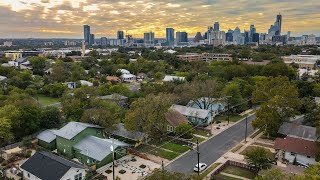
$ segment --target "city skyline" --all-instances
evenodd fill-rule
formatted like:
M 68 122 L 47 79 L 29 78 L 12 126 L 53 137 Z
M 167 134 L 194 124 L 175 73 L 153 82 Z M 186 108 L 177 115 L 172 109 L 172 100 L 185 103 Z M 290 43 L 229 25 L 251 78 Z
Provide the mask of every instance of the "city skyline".
M 291 31 L 293 36 L 299 36 L 305 34 L 314 34 L 320 37 L 320 11 L 319 13 L 320 3 L 316 0 L 310 0 L 307 2 L 283 0 L 279 1 L 262 0 L 257 3 L 251 0 L 244 0 L 229 2 L 219 0 L 181 1 L 183 0 L 167 1 L 161 1 L 149 0 L 129 2 L 120 2 L 111 0 L 105 2 L 101 2 L 94 0 L 77 0 L 73 1 L 69 0 L 65 1 L 53 0 L 0 0 L 0 38 L 83 38 L 83 25 L 87 24 L 91 26 L 91 32 L 95 34 L 96 38 L 103 37 L 113 38 L 117 36 L 117 31 L 122 30 L 127 34 L 131 34 L 135 37 L 142 38 L 145 32 L 154 32 L 156 38 L 164 38 L 166 33 L 166 27 L 173 27 L 176 31 L 187 32 L 191 38 L 198 32 L 204 33 L 208 26 L 213 26 L 214 22 L 219 22 L 220 29 L 227 32 L 229 28 L 234 29 L 237 25 L 242 30 L 250 30 L 250 25 L 254 24 L 257 32 L 266 33 L 275 20 L 275 15 L 280 12 L 283 15 L 282 34 L 286 34 L 287 31 Z

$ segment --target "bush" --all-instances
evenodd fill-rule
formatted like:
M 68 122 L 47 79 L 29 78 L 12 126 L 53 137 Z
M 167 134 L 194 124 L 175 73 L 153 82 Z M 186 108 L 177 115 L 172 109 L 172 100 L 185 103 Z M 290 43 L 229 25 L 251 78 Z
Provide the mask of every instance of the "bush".
M 120 170 L 119 173 L 122 174 L 126 173 L 126 171 L 124 170 Z
M 187 139 L 192 138 L 192 135 L 194 131 L 193 130 L 191 125 L 186 123 L 182 124 L 181 124 L 176 127 L 176 134 L 178 135 L 182 135 L 183 133 L 183 136 L 182 137 Z

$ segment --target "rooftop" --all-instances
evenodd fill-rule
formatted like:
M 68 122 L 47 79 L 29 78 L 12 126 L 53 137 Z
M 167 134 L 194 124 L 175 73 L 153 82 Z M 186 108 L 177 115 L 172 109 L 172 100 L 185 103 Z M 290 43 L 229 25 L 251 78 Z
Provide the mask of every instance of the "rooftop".
M 306 140 L 298 138 L 288 137 L 283 139 L 281 138 L 277 138 L 275 141 L 275 146 L 274 144 L 275 149 L 284 150 L 290 152 L 296 153 L 302 155 L 308 156 L 315 157 L 317 153 L 317 146 L 316 142 Z
M 120 123 L 116 125 L 116 130 L 111 132 L 113 134 L 133 140 L 137 140 L 144 139 L 142 138 L 146 135 L 144 133 L 136 131 L 128 131 L 125 127 L 123 123 Z
M 114 139 L 115 140 L 109 139 L 103 139 L 96 137 L 92 136 L 88 136 L 82 140 L 73 147 L 81 151 L 80 152 L 80 153 L 86 156 L 96 160 L 99 161 L 101 161 L 111 153 L 113 153 L 112 152 L 111 148 L 113 144 L 113 147 L 115 150 L 117 147 L 121 147 L 130 146 L 130 145 L 119 141 Z
M 178 112 L 179 111 L 171 110 L 170 110 L 166 113 L 165 114 L 166 120 L 173 126 L 175 127 L 179 125 L 184 123 L 188 123 L 188 121 L 185 116 Z
M 185 79 L 185 77 L 174 76 L 166 75 L 164 79 L 162 80 L 166 82 L 177 80 L 182 81 L 186 80 Z
M 44 141 L 48 143 L 50 143 L 54 140 L 56 139 L 56 132 L 59 130 L 54 130 L 48 129 L 50 130 L 46 130 L 40 133 L 37 137 L 38 139 Z
M 313 127 L 302 125 L 297 124 L 293 123 L 284 122 L 279 129 L 278 132 L 280 134 L 286 135 L 292 137 L 296 137 L 308 140 L 315 141 L 317 138 L 316 132 L 316 128 L 314 127 Z
M 87 128 L 91 128 L 89 127 L 96 128 L 102 128 L 102 127 L 95 125 L 85 123 L 75 122 L 69 122 L 69 123 L 60 129 L 61 130 L 56 131 L 56 135 L 62 137 L 66 139 L 71 139 L 78 134 Z
M 185 106 L 177 105 L 172 105 L 170 109 L 173 110 L 174 110 L 186 116 L 196 117 L 198 118 L 205 119 L 208 115 L 210 112 L 209 110 L 199 109 Z
M 29 158 L 26 162 L 21 165 L 21 168 L 26 171 L 36 176 L 41 179 L 50 180 L 54 180 L 61 179 L 70 169 L 71 168 L 76 168 L 85 169 L 85 167 L 58 156 L 54 154 L 47 152 L 36 152 L 33 156 Z

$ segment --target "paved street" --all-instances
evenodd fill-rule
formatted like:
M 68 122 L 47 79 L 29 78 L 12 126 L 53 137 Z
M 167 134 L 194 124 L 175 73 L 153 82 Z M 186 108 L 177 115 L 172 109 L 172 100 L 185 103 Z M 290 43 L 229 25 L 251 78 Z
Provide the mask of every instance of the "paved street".
M 244 139 L 245 135 L 245 119 L 226 130 L 212 138 L 200 145 L 200 162 L 206 163 L 209 167 L 213 163 L 229 150 Z M 166 170 L 173 172 L 178 172 L 187 174 L 191 174 L 193 172 L 193 168 L 197 163 L 197 155 L 196 151 L 190 151 L 181 157 L 177 159 L 165 167 Z M 257 116 L 253 115 L 248 117 L 248 134 L 250 134 L 254 131 L 251 125 L 252 120 Z

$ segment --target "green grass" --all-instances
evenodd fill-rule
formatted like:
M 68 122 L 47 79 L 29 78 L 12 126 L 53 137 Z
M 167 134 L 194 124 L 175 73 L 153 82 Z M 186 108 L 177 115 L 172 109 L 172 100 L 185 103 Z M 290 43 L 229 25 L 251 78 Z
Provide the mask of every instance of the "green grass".
M 60 103 L 59 98 L 47 97 L 49 96 L 41 95 L 36 95 L 34 98 L 39 101 L 40 104 L 44 106 L 51 105 L 51 104 Z
M 216 175 L 217 178 L 225 180 L 242 180 L 240 179 L 228 176 L 221 174 L 217 174 L 219 175 Z M 213 180 L 215 180 L 214 177 Z
M 241 116 L 236 114 L 230 114 L 230 118 L 229 116 L 230 122 L 236 122 L 244 118 L 244 117 Z M 224 116 L 218 116 L 214 117 L 214 121 L 219 121 L 224 122 L 222 121 L 227 121 L 228 116 L 226 115 L 222 115 Z
M 165 144 L 161 147 L 169 150 L 170 150 L 174 152 L 181 153 L 183 153 L 189 150 L 190 149 L 186 146 L 183 146 L 183 145 L 170 142 L 170 143 Z
M 157 148 L 156 150 L 154 147 L 153 147 L 146 145 L 141 145 L 136 149 L 139 151 L 145 153 L 149 153 L 154 155 L 157 156 L 170 160 L 172 160 L 181 154 L 173 152 L 166 151 L 162 149 Z
M 194 136 L 194 139 L 193 137 L 192 142 L 196 143 L 197 141 L 198 139 L 200 144 L 202 142 L 205 140 L 206 140 L 206 139 Z
M 249 151 L 250 151 L 255 148 L 257 148 L 257 146 L 248 146 L 247 148 L 243 150 L 240 154 L 243 155 L 247 154 L 245 153 Z M 269 149 L 263 148 L 267 150 L 270 160 L 275 160 L 275 155 L 276 154 L 272 153 Z
M 226 168 L 222 170 L 222 172 L 230 174 L 235 175 L 246 178 L 251 179 L 255 178 L 256 177 L 255 173 L 249 170 L 242 168 L 234 166 L 227 166 Z
M 202 173 L 200 175 L 201 179 L 205 178 L 205 177 L 217 167 L 222 163 L 214 163 L 212 166 L 207 169 Z
M 202 130 L 196 129 L 193 134 L 202 135 L 200 136 L 209 137 L 211 136 L 209 132 Z
M 230 151 L 234 153 L 237 151 L 243 147 L 243 146 L 244 145 L 240 144 L 238 145 L 234 148 Z

